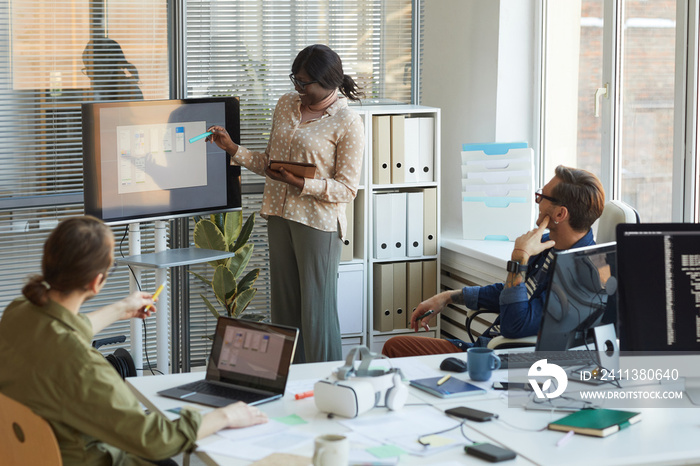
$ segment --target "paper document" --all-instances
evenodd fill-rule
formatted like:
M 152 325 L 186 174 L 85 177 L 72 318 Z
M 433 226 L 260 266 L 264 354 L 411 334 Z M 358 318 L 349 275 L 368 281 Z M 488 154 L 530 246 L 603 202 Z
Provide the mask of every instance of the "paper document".
M 224 438 L 207 444 L 198 449 L 209 453 L 218 454 L 253 461 L 259 460 L 273 453 L 291 451 L 313 441 L 315 435 L 305 432 L 288 431 L 286 432 L 248 439 L 244 441 L 232 441 Z

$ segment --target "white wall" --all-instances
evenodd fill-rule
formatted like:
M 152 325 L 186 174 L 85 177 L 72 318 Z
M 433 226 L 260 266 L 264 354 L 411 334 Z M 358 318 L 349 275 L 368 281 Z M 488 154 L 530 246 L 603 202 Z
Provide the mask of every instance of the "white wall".
M 441 209 L 443 237 L 462 237 L 460 151 L 463 143 L 526 141 L 533 147 L 537 146 L 535 125 L 536 87 L 535 58 L 536 0 L 425 0 L 425 16 L 423 46 L 423 65 L 421 75 L 421 104 L 442 108 L 442 207 Z

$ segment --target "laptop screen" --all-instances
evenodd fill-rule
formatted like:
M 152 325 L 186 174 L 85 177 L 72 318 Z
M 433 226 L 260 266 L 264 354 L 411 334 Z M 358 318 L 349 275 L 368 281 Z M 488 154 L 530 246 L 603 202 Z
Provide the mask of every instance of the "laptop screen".
M 536 351 L 564 351 L 584 344 L 589 336 L 587 331 L 596 326 L 616 322 L 615 298 L 613 296 L 617 289 L 616 276 L 616 243 L 607 243 L 601 245 L 597 245 L 558 252 L 554 256 L 552 277 L 549 286 L 536 347 Z
M 207 380 L 231 383 L 236 385 L 279 393 L 283 393 L 295 349 L 298 330 L 294 328 L 267 323 L 262 323 L 224 317 L 219 317 L 207 370 Z
M 620 350 L 625 351 L 661 351 L 692 352 L 700 350 L 700 224 L 685 223 L 649 224 L 620 224 L 617 228 L 620 291 L 619 298 L 620 333 Z

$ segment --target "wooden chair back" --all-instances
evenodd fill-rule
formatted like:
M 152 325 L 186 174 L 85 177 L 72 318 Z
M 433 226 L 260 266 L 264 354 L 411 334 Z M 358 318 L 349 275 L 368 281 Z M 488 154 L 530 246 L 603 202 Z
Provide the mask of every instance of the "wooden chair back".
M 2 463 L 10 466 L 21 465 L 31 465 L 62 466 L 62 461 L 60 450 L 54 432 L 47 421 L 34 413 L 24 405 L 0 393 L 0 443 L 2 447 Z

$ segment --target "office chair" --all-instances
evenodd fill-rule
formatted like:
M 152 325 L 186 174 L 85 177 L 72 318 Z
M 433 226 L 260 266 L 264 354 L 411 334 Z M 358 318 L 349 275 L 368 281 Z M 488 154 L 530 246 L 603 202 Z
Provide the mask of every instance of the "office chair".
M 628 204 L 619 200 L 610 200 L 605 204 L 603 213 L 594 226 L 595 232 L 596 243 L 601 244 L 616 241 L 616 226 L 621 223 L 640 223 L 640 217 L 636 210 Z
M 22 404 L 0 393 L 0 442 L 3 446 L 3 456 L 7 464 L 60 466 L 63 464 L 59 447 L 54 433 L 49 423 Z
M 620 223 L 640 223 L 640 218 L 636 210 L 625 202 L 618 200 L 610 200 L 605 204 L 603 213 L 593 226 L 597 244 L 601 244 L 616 241 L 616 226 Z M 535 346 L 537 338 L 536 336 L 525 337 L 516 339 L 511 339 L 498 335 L 492 338 L 488 343 L 488 347 L 494 349 L 499 349 Z M 486 310 L 479 310 L 470 312 L 466 325 L 468 334 L 471 341 L 475 342 L 471 329 L 472 322 L 477 316 L 491 312 Z
M 502 349 L 535 346 L 537 337 L 535 336 L 524 337 L 515 339 L 507 338 L 498 334 L 498 326 L 491 328 L 497 333 L 492 335 L 487 347 L 493 349 Z M 467 317 L 466 326 L 467 333 L 471 342 L 476 344 L 476 339 L 471 331 L 472 324 L 479 315 L 488 314 L 497 314 L 489 310 L 483 309 L 479 310 L 470 310 Z

